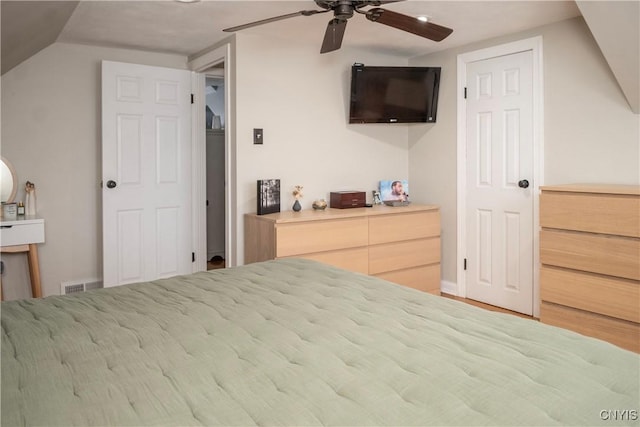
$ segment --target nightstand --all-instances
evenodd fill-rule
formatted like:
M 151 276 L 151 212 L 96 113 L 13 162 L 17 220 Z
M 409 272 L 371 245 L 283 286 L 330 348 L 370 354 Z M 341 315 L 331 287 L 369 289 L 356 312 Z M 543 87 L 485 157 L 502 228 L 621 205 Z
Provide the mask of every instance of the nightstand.
M 42 297 L 37 244 L 45 242 L 44 223 L 44 219 L 38 217 L 28 216 L 24 216 L 14 220 L 6 220 L 2 219 L 0 222 L 0 253 L 26 253 L 28 260 L 32 293 L 33 298 L 38 298 Z M 0 300 L 3 300 L 2 289 L 2 284 L 0 280 Z

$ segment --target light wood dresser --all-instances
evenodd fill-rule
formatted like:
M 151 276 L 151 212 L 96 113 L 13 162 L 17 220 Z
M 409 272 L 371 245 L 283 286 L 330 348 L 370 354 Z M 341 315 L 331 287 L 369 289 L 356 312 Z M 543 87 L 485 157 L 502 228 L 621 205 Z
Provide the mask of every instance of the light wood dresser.
M 636 352 L 640 352 L 640 187 L 620 185 L 588 185 L 575 184 L 542 187 L 540 202 L 540 261 L 541 321 L 601 339 Z
M 400 207 L 376 206 L 369 208 L 335 209 L 328 208 L 323 211 L 306 210 L 299 212 L 290 211 L 267 215 L 245 214 L 245 264 L 279 258 L 298 257 L 316 260 L 348 270 L 376 276 L 399 284 L 435 294 L 440 294 L 440 212 L 438 206 L 412 205 Z

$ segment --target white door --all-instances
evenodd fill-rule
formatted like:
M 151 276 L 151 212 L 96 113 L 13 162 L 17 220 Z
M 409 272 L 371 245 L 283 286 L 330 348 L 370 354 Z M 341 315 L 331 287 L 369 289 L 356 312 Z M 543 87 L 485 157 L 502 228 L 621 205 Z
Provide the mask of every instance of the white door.
M 104 61 L 102 65 L 102 136 L 103 218 L 103 275 L 105 287 L 190 273 L 192 260 L 191 211 L 191 124 L 190 104 L 191 84 L 189 71 Z
M 533 111 L 532 51 L 518 53 L 469 63 L 467 67 L 466 134 L 467 147 L 466 218 L 467 239 L 466 270 L 467 298 L 531 315 L 533 311 Z

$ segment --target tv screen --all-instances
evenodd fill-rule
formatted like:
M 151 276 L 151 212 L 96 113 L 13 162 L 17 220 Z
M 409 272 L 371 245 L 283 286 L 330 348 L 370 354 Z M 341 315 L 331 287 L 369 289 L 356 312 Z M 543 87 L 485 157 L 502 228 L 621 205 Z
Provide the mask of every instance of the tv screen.
M 436 121 L 439 86 L 441 67 L 407 67 L 365 66 L 361 64 L 356 64 L 352 67 L 349 123 L 427 123 Z

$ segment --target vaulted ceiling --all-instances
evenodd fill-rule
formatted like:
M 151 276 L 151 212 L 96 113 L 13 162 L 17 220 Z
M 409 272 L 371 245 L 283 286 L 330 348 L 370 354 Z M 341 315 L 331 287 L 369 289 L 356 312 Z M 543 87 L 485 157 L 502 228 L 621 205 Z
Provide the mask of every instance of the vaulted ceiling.
M 1 70 L 2 74 L 11 69 L 23 61 L 56 41 L 79 2 L 75 1 L 2 1 L 0 5 L 1 25 Z
M 171 0 L 137 1 L 120 0 L 116 1 L 85 0 L 81 1 L 5 1 L 1 1 L 2 74 L 55 41 L 148 50 L 192 56 L 230 36 L 221 29 L 278 15 L 318 8 L 313 1 L 272 1 L 214 0 L 185 3 Z M 427 15 L 434 22 L 454 29 L 453 35 L 438 43 L 382 25 L 370 22 L 358 14 L 349 20 L 343 45 L 412 57 L 516 32 L 563 20 L 583 14 L 625 92 L 635 90 L 636 98 L 626 95 L 637 113 L 638 15 L 638 1 L 623 2 L 561 1 L 438 1 L 407 0 L 386 4 L 384 8 L 412 16 Z M 305 41 L 318 52 L 330 13 L 310 16 L 301 16 L 243 30 L 247 33 L 270 37 L 285 45 L 290 40 Z M 630 55 L 618 53 L 620 44 L 629 46 Z M 635 65 L 635 89 L 632 84 Z M 631 22 L 630 30 L 622 23 Z
M 636 115 L 640 113 L 640 1 L 612 2 L 577 1 L 577 3 L 590 29 L 618 82 L 632 109 Z

